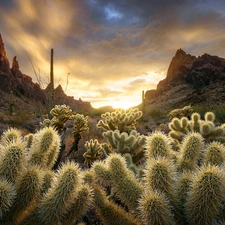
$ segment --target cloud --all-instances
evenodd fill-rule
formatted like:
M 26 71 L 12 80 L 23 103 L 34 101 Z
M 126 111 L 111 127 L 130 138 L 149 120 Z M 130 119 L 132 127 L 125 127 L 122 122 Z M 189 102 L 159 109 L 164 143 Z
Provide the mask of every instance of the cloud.
M 36 69 L 40 69 L 40 75 L 48 81 L 50 65 L 50 49 L 54 48 L 54 64 L 55 84 L 61 83 L 64 88 L 69 74 L 67 94 L 90 101 L 95 105 L 99 105 L 103 103 L 108 105 L 126 97 L 131 96 L 127 101 L 132 101 L 134 105 L 140 102 L 141 91 L 155 88 L 158 82 L 164 78 L 169 64 L 177 49 L 182 48 L 188 53 L 195 55 L 200 55 L 206 53 L 225 57 L 224 46 L 225 2 L 217 0 L 213 1 L 191 0 L 174 0 L 170 1 L 164 0 L 141 0 L 123 0 L 79 0 L 75 1 L 71 0 L 64 1 L 58 0 L 39 0 L 37 5 L 35 0 L 12 1 L 1 1 L 0 8 L 0 28 L 9 60 L 16 54 L 22 72 L 35 78 L 28 56 L 32 61 Z M 135 101 L 133 96 L 140 96 Z

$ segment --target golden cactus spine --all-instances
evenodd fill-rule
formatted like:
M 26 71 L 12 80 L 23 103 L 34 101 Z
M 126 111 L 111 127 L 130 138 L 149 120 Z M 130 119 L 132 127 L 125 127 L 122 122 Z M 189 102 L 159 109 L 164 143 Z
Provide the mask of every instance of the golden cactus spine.
M 29 151 L 30 151 L 28 162 L 32 165 L 37 165 L 44 168 L 49 168 L 51 169 L 57 159 L 60 149 L 60 138 L 56 131 L 51 127 L 47 127 L 42 129 L 34 135 L 32 144 Z
M 158 224 L 165 225 L 174 225 L 175 223 L 174 217 L 172 212 L 170 203 L 164 194 L 158 191 L 146 190 L 139 200 L 139 202 L 140 218 L 144 225 L 160 225 Z
M 104 225 L 117 225 L 121 224 L 126 225 L 141 225 L 135 217 L 130 214 L 127 213 L 126 210 L 121 207 L 118 206 L 114 203 L 109 200 L 108 199 L 105 193 L 100 186 L 96 185 L 94 187 L 94 204 L 100 218 Z
M 191 186 L 191 189 L 188 195 L 186 205 L 186 212 L 187 218 L 190 224 L 195 225 L 211 225 L 214 219 L 221 217 L 220 213 L 221 213 L 224 206 L 225 198 L 225 177 L 223 169 L 216 166 L 204 166 L 196 173 Z

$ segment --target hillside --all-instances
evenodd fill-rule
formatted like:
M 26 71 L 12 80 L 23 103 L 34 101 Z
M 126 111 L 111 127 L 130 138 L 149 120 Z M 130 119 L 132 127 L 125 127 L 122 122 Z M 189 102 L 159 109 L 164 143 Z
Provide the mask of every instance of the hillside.
M 5 112 L 9 111 L 10 97 L 10 92 L 13 103 L 14 113 L 33 113 L 37 114 L 41 113 L 45 113 L 48 107 L 49 97 L 49 88 L 43 89 L 40 88 L 39 84 L 33 82 L 31 77 L 22 73 L 19 67 L 19 63 L 16 58 L 16 56 L 13 58 L 11 67 L 8 59 L 6 55 L 6 52 L 2 38 L 0 33 L 0 97 L 0 112 Z M 70 109 L 76 110 L 87 111 L 92 109 L 91 104 L 80 99 L 75 101 L 74 97 L 67 96 L 60 85 L 55 88 L 55 104 L 66 104 L 72 108 Z
M 145 92 L 146 109 L 160 108 L 159 109 L 171 110 L 175 108 L 181 108 L 186 105 L 199 106 L 211 107 L 218 106 L 223 106 L 225 103 L 225 59 L 207 54 L 198 57 L 185 53 L 182 49 L 178 49 L 176 53 L 171 62 L 168 69 L 166 78 L 158 83 L 156 90 L 149 90 Z

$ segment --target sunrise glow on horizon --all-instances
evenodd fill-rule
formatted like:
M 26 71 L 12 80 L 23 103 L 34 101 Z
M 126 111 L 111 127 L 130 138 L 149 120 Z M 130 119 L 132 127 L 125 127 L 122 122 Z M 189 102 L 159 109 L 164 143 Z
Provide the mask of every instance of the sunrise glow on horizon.
M 5 45 L 8 60 L 11 64 L 13 56 L 17 56 L 21 72 L 31 77 L 33 81 L 37 82 L 30 60 L 38 74 L 42 79 L 44 87 L 49 82 L 50 50 L 54 48 L 54 65 L 55 87 L 60 84 L 68 96 L 90 102 L 94 108 L 109 106 L 116 108 L 127 108 L 141 104 L 142 96 L 142 90 L 146 91 L 151 89 L 155 89 L 159 81 L 165 78 L 168 67 L 177 50 L 181 48 L 187 53 L 197 56 L 207 53 L 225 58 L 224 45 L 225 2 L 217 0 L 213 1 L 209 0 L 204 1 L 196 0 L 174 2 L 163 0 L 144 0 L 140 1 L 118 0 L 88 0 L 64 1 L 56 0 L 40 1 L 37 5 L 35 0 L 9 0 L 0 2 L 0 32 Z

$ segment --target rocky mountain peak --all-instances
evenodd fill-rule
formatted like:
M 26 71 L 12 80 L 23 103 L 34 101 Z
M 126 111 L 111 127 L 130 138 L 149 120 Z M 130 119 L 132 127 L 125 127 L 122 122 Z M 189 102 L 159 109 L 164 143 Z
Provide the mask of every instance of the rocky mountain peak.
M 6 56 L 6 53 L 4 45 L 1 34 L 0 35 L 0 71 L 5 72 L 3 73 L 7 72 L 5 73 L 9 72 L 9 62 Z
M 49 89 L 47 86 L 46 90 L 41 89 L 39 84 L 33 82 L 31 77 L 25 74 L 20 71 L 19 63 L 15 55 L 12 61 L 12 67 L 10 68 L 9 62 L 6 56 L 6 52 L 2 38 L 0 33 L 0 107 L 0 111 L 4 110 L 8 108 L 9 100 L 9 94 L 12 92 L 18 103 L 14 106 L 19 108 L 17 111 L 21 110 L 22 111 L 36 111 L 38 106 L 44 110 L 49 106 Z M 74 97 L 66 96 L 60 84 L 55 90 L 55 105 L 62 104 L 66 104 L 70 106 L 73 110 L 78 109 L 86 109 L 88 110 L 92 108 L 90 102 L 84 102 L 80 100 L 75 100 Z
M 186 52 L 181 49 L 178 49 L 176 52 L 175 56 L 173 57 L 168 69 L 167 74 L 166 80 L 170 80 L 174 79 L 181 73 L 179 72 L 185 69 L 184 66 L 187 68 L 190 68 L 195 60 L 196 60 L 196 57 L 194 56 L 189 55 L 191 54 L 186 54 Z
M 12 63 L 12 71 L 16 71 L 19 70 L 19 64 L 16 58 L 16 56 L 14 56 Z
M 186 52 L 181 49 L 178 49 L 175 55 L 172 59 L 168 69 L 166 78 L 160 81 L 157 86 L 156 90 L 150 90 L 146 91 L 145 97 L 148 102 L 153 105 L 155 104 L 162 105 L 164 101 L 168 107 L 175 108 L 191 104 L 198 104 L 209 105 L 211 106 L 216 104 L 217 106 L 225 103 L 225 59 L 205 53 L 201 56 L 196 57 L 186 53 Z M 172 105 L 168 104 L 171 102 Z
M 6 57 L 6 53 L 4 45 L 1 34 L 0 35 L 0 57 L 3 56 L 1 57 Z

